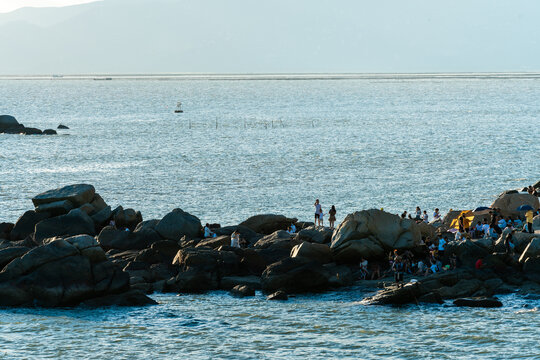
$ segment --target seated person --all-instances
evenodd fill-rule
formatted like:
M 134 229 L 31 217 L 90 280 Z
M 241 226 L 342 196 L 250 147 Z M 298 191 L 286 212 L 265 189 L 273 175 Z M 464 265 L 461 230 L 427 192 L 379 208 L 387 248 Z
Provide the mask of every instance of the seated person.
M 440 212 L 439 214 L 439 210 L 440 209 L 436 208 L 433 214 L 433 218 L 434 218 L 433 222 L 439 221 L 443 220 L 441 218 Z
M 207 222 L 204 228 L 204 238 L 216 237 L 217 235 L 209 229 L 211 228 Z
M 291 222 L 291 224 L 288 228 L 287 232 L 290 234 L 292 234 L 296 233 L 296 227 L 293 222 L 292 224 Z

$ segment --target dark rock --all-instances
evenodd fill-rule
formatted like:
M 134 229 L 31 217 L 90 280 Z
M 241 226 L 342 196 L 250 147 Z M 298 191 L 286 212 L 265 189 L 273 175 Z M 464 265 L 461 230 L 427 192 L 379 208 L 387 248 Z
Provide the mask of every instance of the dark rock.
M 92 215 L 91 217 L 95 224 L 99 225 L 100 226 L 104 226 L 108 224 L 112 216 L 112 211 L 110 206 L 108 206 L 103 209 Z
M 239 226 L 231 226 L 218 228 L 213 230 L 217 236 L 225 235 L 230 236 L 234 231 L 238 231 L 240 235 L 240 238 L 246 240 L 249 245 L 251 245 L 258 241 L 263 235 L 260 234 L 244 226 L 237 225 Z
M 143 292 L 136 290 L 132 290 L 119 294 L 114 294 L 96 298 L 87 300 L 81 303 L 81 306 L 94 308 L 103 307 L 115 306 L 126 307 L 137 306 L 135 307 L 150 305 L 157 305 L 158 303 L 144 294 Z
M 18 125 L 11 127 L 3 131 L 6 134 L 24 134 L 24 132 L 25 128 L 23 124 L 18 124 Z M 1 130 L 0 132 L 2 132 Z
M 452 241 L 448 243 L 445 252 L 445 254 L 449 256 L 455 253 L 460 265 L 464 267 L 470 268 L 474 267 L 477 260 L 483 258 L 489 254 L 489 251 L 482 247 L 477 245 L 472 241 L 467 239 L 466 241 L 460 242 Z
M 323 244 L 312 243 L 306 242 L 302 242 L 302 243 L 293 247 L 291 251 L 291 258 L 302 257 L 319 262 L 322 264 L 324 264 L 332 262 L 332 252 L 328 246 Z
M 69 127 L 62 124 L 58 125 L 57 129 L 69 129 Z
M 423 303 L 432 303 L 443 304 L 444 302 L 441 296 L 438 292 L 431 292 L 421 296 L 418 298 L 418 302 Z
M 267 266 L 272 263 L 280 260 L 288 256 L 285 250 L 282 252 L 282 256 L 272 256 L 272 259 L 260 253 L 270 253 L 274 250 L 267 250 L 269 249 L 262 250 L 244 249 L 240 257 L 240 264 L 241 268 L 245 270 L 246 273 L 250 274 L 254 274 L 260 276 Z
M 244 297 L 255 296 L 255 290 L 246 285 L 237 285 L 230 290 L 231 294 L 236 297 Z
M 214 238 L 209 238 L 203 239 L 199 242 L 197 243 L 196 247 L 208 247 L 214 249 L 216 249 L 222 246 L 230 245 L 231 241 L 230 236 L 224 235 L 223 236 L 219 236 Z
M 438 291 L 442 298 L 447 299 L 457 298 L 467 296 L 471 296 L 477 292 L 483 285 L 483 282 L 477 279 L 460 279 L 458 283 L 451 287 L 441 287 Z
M 74 207 L 72 203 L 68 200 L 63 200 L 55 202 L 40 205 L 36 207 L 35 211 L 38 213 L 46 212 L 51 214 L 53 216 L 63 215 L 68 213 Z
M 33 210 L 29 210 L 24 213 L 16 222 L 11 232 L 10 237 L 11 241 L 21 240 L 34 233 L 36 224 L 43 220 L 48 218 L 52 215 L 48 213 L 37 213 Z
M 14 117 L 10 115 L 0 115 L 0 133 L 1 133 L 8 129 L 13 128 L 18 126 L 19 124 L 15 117 Z
M 282 215 L 266 214 L 261 215 L 256 215 L 249 218 L 239 225 L 249 228 L 257 233 L 268 235 L 273 233 L 279 230 L 286 230 L 293 223 L 297 222 L 297 218 L 288 218 Z
M 43 220 L 36 224 L 35 231 L 35 241 L 40 244 L 44 239 L 59 236 L 71 236 L 83 234 L 91 235 L 95 235 L 94 223 L 88 215 L 79 209 L 74 209 L 67 214 Z
M 110 262 L 105 260 L 105 255 L 93 237 L 87 236 L 80 236 L 57 241 L 32 249 L 22 256 L 11 261 L 0 273 L 0 306 L 23 306 L 36 305 L 49 307 L 54 306 L 69 306 L 76 305 L 82 301 L 92 298 L 109 294 L 126 291 L 129 287 L 129 277 Z M 101 251 L 101 256 L 96 255 Z
M 297 240 L 310 242 L 322 244 L 325 243 L 330 243 L 332 237 L 333 231 L 327 228 L 311 226 L 306 228 L 299 231 L 295 236 Z
M 0 239 L 10 239 L 10 234 L 14 227 L 14 224 L 12 223 L 2 222 L 4 223 L 0 223 Z
M 291 235 L 287 232 L 282 230 L 278 230 L 271 234 L 265 236 L 256 242 L 254 245 L 255 248 L 263 248 L 261 249 L 272 247 L 276 248 L 277 247 L 290 249 L 294 246 L 300 244 L 300 242 L 292 239 Z
M 461 307 L 472 307 L 493 308 L 501 307 L 504 305 L 499 300 L 495 298 L 479 297 L 475 297 L 473 298 L 463 298 L 457 299 L 453 301 L 454 305 Z
M 166 215 L 156 226 L 156 230 L 163 238 L 177 241 L 184 236 L 192 238 L 198 237 L 200 235 L 202 228 L 200 221 L 198 218 L 180 209 L 175 209 Z
M 50 190 L 35 196 L 32 201 L 36 207 L 40 205 L 51 203 L 59 201 L 68 200 L 77 207 L 89 202 L 91 202 L 95 194 L 95 189 L 92 185 L 86 184 L 75 184 L 56 189 Z
M 528 279 L 537 283 L 540 283 L 540 256 L 536 257 L 531 257 L 526 259 L 523 266 L 523 271 L 525 275 Z
M 57 135 L 57 134 L 56 130 L 50 129 L 46 129 L 44 130 L 43 131 L 43 135 Z
M 221 289 L 225 290 L 229 290 L 237 286 L 247 286 L 253 289 L 257 289 L 258 290 L 262 288 L 261 281 L 260 277 L 256 276 L 227 276 L 222 278 L 220 283 Z
M 288 296 L 287 295 L 284 291 L 279 290 L 267 296 L 267 300 L 288 300 Z
M 407 284 L 402 287 L 397 287 L 393 286 L 382 290 L 378 292 L 374 295 L 366 298 L 362 300 L 362 303 L 369 305 L 402 305 L 412 303 L 416 303 L 421 295 L 423 295 L 417 283 L 414 284 Z
M 174 258 L 180 249 L 179 245 L 175 242 L 171 240 L 163 240 L 155 242 L 151 245 L 151 249 L 157 253 L 160 257 L 162 259 L 161 262 L 171 264 Z
M 329 283 L 331 287 L 337 288 L 352 285 L 354 282 L 354 276 L 352 271 L 350 267 L 345 265 L 325 264 L 324 267 L 328 270 L 330 274 Z
M 169 281 L 167 281 L 166 290 L 170 291 L 188 293 L 199 293 L 211 290 L 214 290 L 219 288 L 218 278 L 216 273 L 204 271 L 196 268 L 193 268 L 179 273 L 176 277 Z
M 138 232 L 142 231 L 146 229 L 150 229 L 155 230 L 155 229 L 158 224 L 160 220 L 156 219 L 151 219 L 149 220 L 143 221 L 137 224 L 137 225 L 135 228 L 134 232 Z
M 98 240 L 101 246 L 106 250 L 111 249 L 129 250 L 134 249 L 144 249 L 151 246 L 155 242 L 162 240 L 158 233 L 149 228 L 136 232 L 138 233 L 117 229 L 111 226 L 107 226 L 103 228 L 98 236 Z
M 322 291 L 328 289 L 330 285 L 329 280 L 331 276 L 330 272 L 324 267 L 320 263 L 303 258 L 287 258 L 270 265 L 263 273 L 261 277 L 263 292 L 270 293 L 281 289 L 289 293 L 316 292 Z
M 22 133 L 26 135 L 40 135 L 43 133 L 40 129 L 34 128 L 25 127 L 21 132 Z
M 109 207 L 108 206 L 101 196 L 97 193 L 95 193 L 94 197 L 90 203 L 94 208 L 96 212 L 99 212 L 107 207 Z
M 221 251 L 223 252 L 205 248 L 188 248 L 186 249 L 182 249 L 178 252 L 173 261 L 173 265 L 177 265 L 181 270 L 196 269 L 210 273 L 214 273 L 218 275 L 218 278 L 229 275 L 238 274 L 239 270 L 239 258 L 235 253 L 228 251 Z
M 10 248 L 5 248 L 0 250 L 0 270 L 2 269 L 13 260 L 20 257 L 29 251 L 30 251 L 30 247 L 8 247 Z

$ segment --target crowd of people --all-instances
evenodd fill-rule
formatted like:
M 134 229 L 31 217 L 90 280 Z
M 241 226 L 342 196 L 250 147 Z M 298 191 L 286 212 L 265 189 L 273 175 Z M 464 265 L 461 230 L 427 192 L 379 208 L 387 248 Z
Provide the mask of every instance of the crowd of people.
M 362 258 L 359 264 L 359 275 L 361 279 L 377 280 L 393 272 L 394 279 L 398 286 L 402 286 L 404 274 L 425 276 L 439 272 L 453 270 L 458 266 L 455 253 L 445 257 L 446 246 L 449 240 L 448 233 L 437 232 L 435 239 L 428 238 L 422 239 L 421 247 L 416 250 L 414 254 L 408 250 L 401 252 L 395 250 L 388 255 L 388 266 L 375 261 L 370 267 L 367 258 Z M 539 213 L 530 210 L 525 213 L 524 221 L 515 216 L 502 216 L 500 208 L 489 209 L 489 216 L 482 219 L 475 224 L 471 224 L 470 217 L 463 213 L 458 216 L 456 229 L 449 230 L 455 232 L 452 240 L 459 241 L 484 238 L 493 240 L 498 239 L 504 233 L 504 243 L 507 253 L 512 254 L 515 247 L 513 238 L 515 231 L 533 232 L 533 217 Z M 402 219 L 408 218 L 419 223 L 423 222 L 433 224 L 444 221 L 438 208 L 434 209 L 431 222 L 427 211 L 417 206 L 414 212 L 414 216 L 406 211 L 401 214 Z M 324 227 L 324 218 L 325 214 L 318 198 L 314 204 L 315 211 L 313 224 L 317 227 Z M 236 229 L 231 235 L 230 247 L 244 248 L 249 245 L 247 241 L 241 237 Z M 337 211 L 333 204 L 328 212 L 329 229 L 334 229 Z M 204 228 L 204 238 L 211 238 L 216 236 L 207 222 Z M 297 229 L 295 224 L 291 222 L 286 231 L 292 235 L 296 233 Z

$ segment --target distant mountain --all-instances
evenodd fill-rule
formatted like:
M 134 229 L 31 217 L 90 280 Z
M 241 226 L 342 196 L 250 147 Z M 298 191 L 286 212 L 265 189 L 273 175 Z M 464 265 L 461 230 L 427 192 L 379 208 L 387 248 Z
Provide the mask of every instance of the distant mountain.
M 106 0 L 99 2 L 62 8 L 21 9 L 10 14 L 0 14 L 0 74 L 155 73 L 202 72 L 220 73 L 291 72 L 413 72 L 540 71 L 540 28 L 536 16 L 540 9 L 540 2 L 525 0 L 506 2 L 489 0 L 440 2 L 429 0 L 389 0 L 369 1 L 347 0 L 225 0 Z

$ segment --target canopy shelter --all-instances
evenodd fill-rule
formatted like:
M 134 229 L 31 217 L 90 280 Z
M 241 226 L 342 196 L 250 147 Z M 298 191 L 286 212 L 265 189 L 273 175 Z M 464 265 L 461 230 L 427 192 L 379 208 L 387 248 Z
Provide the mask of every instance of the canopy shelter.
M 464 215 L 464 223 L 465 227 L 469 227 L 472 226 L 475 215 L 472 210 L 463 210 L 458 216 L 458 217 L 453 220 L 450 226 L 450 228 L 459 229 L 459 218 Z

